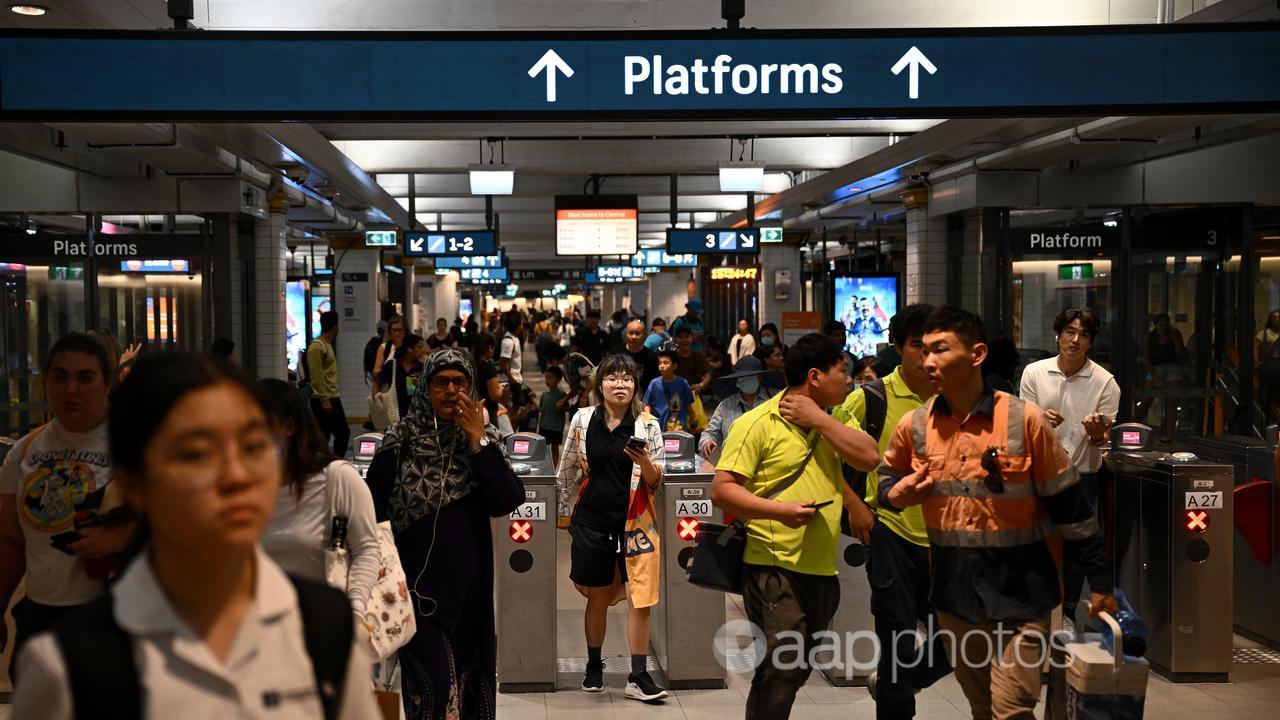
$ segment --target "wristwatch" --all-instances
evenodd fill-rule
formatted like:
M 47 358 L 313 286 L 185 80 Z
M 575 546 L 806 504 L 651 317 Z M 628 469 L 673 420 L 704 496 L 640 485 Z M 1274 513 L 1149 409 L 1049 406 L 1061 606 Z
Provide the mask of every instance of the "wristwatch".
M 485 435 L 479 440 L 477 444 L 477 448 L 474 452 L 479 452 L 491 445 L 491 442 L 487 435 Z

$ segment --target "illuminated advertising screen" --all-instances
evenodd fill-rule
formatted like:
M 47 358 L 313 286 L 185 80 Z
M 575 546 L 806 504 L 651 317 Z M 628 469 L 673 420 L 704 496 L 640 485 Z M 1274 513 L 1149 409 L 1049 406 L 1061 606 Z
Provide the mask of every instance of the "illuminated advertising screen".
M 459 316 L 465 324 L 472 314 L 473 312 L 473 301 L 469 298 L 461 298 L 460 301 Z
M 557 255 L 633 255 L 638 251 L 637 199 L 635 195 L 627 196 L 598 195 L 594 196 L 556 196 L 556 227 Z
M 299 355 L 306 350 L 308 342 L 306 334 L 307 308 L 307 281 L 291 281 L 285 283 L 286 337 L 287 365 L 290 371 L 297 372 L 299 368 Z
M 846 330 L 845 349 L 855 358 L 874 356 L 883 345 L 889 343 L 889 319 L 898 312 L 901 286 L 900 277 L 895 274 L 860 273 L 832 276 L 832 303 L 833 317 L 844 325 Z

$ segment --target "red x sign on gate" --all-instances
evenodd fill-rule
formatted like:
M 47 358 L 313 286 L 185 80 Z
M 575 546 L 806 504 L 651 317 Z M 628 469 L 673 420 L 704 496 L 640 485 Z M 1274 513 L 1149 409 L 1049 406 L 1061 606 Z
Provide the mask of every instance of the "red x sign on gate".
M 528 521 L 516 521 L 510 522 L 509 533 L 512 540 L 518 543 L 525 543 L 531 540 L 532 524 Z
M 1186 527 L 1188 531 L 1195 532 L 1205 532 L 1208 528 L 1208 511 L 1187 510 L 1186 515 Z
M 692 540 L 696 539 L 699 522 L 696 518 L 680 518 L 678 525 L 678 534 L 681 539 L 686 540 Z

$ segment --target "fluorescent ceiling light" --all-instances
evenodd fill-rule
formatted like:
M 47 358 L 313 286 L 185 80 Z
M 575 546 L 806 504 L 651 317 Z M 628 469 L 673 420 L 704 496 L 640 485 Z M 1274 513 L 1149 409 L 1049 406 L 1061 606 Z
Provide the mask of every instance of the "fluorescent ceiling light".
M 19 4 L 9 6 L 9 10 L 16 14 L 35 17 L 47 14 L 48 8 L 39 5 Z
M 470 187 L 472 195 L 509 195 L 513 193 L 514 179 L 514 168 L 505 165 L 485 164 L 469 165 Z
M 719 164 L 719 171 L 720 188 L 722 192 L 764 192 L 764 171 L 765 167 L 763 163 L 736 161 Z

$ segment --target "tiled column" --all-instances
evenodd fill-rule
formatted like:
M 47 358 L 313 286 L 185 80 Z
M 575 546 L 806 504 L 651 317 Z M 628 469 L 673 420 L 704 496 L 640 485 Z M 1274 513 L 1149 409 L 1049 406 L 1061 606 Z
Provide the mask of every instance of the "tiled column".
M 287 378 L 286 322 L 285 301 L 287 215 L 284 195 L 280 194 L 272 199 L 267 217 L 254 223 L 254 291 L 255 295 L 254 338 L 256 353 L 256 369 L 258 378 Z
M 924 303 L 943 305 L 947 300 L 947 225 L 945 217 L 929 218 L 926 206 L 907 210 L 906 215 L 906 300 L 907 304 Z

